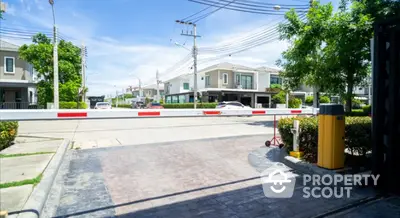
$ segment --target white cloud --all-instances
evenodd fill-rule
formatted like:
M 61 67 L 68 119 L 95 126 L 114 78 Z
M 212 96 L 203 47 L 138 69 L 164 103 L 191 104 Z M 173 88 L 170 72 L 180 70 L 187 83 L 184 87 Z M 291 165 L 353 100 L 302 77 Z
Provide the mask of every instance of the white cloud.
M 179 71 L 165 72 L 171 67 L 188 55 L 189 51 L 169 43 L 169 38 L 165 35 L 165 45 L 155 44 L 145 44 L 136 42 L 133 40 L 128 41 L 121 38 L 114 38 L 104 35 L 98 35 L 97 28 L 101 25 L 77 11 L 73 11 L 63 17 L 61 12 L 56 17 L 60 31 L 64 36 L 72 38 L 74 43 L 80 46 L 83 42 L 88 48 L 88 55 L 87 82 L 89 90 L 89 95 L 102 95 L 115 94 L 116 90 L 121 90 L 130 85 L 136 86 L 138 83 L 137 77 L 141 78 L 143 84 L 148 84 L 155 83 L 155 75 L 157 70 L 159 70 L 162 81 L 180 74 L 192 72 L 192 59 L 188 58 L 183 67 Z M 200 47 L 211 46 L 225 42 L 237 37 L 242 36 L 255 28 L 272 22 L 270 18 L 266 19 L 264 18 L 247 22 L 245 26 L 240 20 L 246 15 L 236 13 L 231 11 L 222 11 L 206 19 L 202 24 L 205 29 L 211 29 L 211 31 L 202 33 L 203 37 L 198 41 Z M 274 66 L 275 62 L 283 51 L 287 48 L 287 43 L 278 41 L 273 43 L 263 45 L 247 51 L 217 60 L 211 61 L 204 63 L 201 62 L 206 56 L 200 53 L 198 69 L 200 70 L 210 65 L 226 61 L 253 67 L 266 66 Z M 52 18 L 51 9 L 46 12 L 41 12 L 40 15 L 28 13 L 22 13 L 19 15 L 27 21 L 35 25 L 47 28 L 51 31 L 52 25 Z M 206 28 L 206 26 L 211 27 L 217 23 L 226 27 L 218 31 L 212 31 L 212 28 Z M 191 39 L 188 39 L 186 47 L 191 48 Z M 203 26 L 199 25 L 198 29 L 202 30 Z

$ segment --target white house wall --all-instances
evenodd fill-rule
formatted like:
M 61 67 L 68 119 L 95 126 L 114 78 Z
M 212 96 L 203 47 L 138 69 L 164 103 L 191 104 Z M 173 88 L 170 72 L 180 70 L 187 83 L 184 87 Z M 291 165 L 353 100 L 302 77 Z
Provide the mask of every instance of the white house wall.
M 180 83 L 180 79 L 178 78 L 174 79 L 169 81 L 170 85 L 169 90 L 170 88 L 170 93 L 168 94 L 175 94 L 180 93 L 181 88 L 182 84 Z
M 258 78 L 258 91 L 265 91 L 265 89 L 270 87 L 270 77 L 269 73 L 259 73 Z

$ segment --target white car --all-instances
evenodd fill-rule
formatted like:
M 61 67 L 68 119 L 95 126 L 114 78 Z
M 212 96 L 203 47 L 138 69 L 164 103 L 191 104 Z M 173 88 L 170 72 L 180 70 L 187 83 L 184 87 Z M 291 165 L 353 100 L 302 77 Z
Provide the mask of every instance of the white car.
M 97 102 L 94 108 L 95 109 L 112 109 L 112 105 L 111 107 L 110 103 L 106 102 Z
M 235 101 L 223 101 L 225 102 L 220 102 L 216 107 L 216 109 L 251 109 L 251 107 L 243 105 L 242 103 Z

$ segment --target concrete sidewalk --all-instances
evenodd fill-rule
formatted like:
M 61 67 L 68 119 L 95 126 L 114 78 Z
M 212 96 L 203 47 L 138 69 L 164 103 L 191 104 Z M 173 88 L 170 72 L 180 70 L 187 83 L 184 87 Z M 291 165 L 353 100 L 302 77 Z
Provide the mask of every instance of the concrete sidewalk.
M 16 137 L 15 144 L 5 149 L 0 152 L 0 209 L 1 211 L 5 210 L 11 212 L 21 210 L 35 187 L 41 180 L 42 174 L 53 157 L 59 146 L 60 146 L 64 140 L 48 138 L 26 137 Z

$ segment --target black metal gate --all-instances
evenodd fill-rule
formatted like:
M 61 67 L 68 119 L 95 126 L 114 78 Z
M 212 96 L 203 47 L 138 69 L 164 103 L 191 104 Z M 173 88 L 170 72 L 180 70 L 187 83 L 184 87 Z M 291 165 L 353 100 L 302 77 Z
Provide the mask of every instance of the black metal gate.
M 381 175 L 378 186 L 383 190 L 394 193 L 400 194 L 400 18 L 380 22 L 375 24 L 374 52 L 373 53 L 373 93 L 372 116 L 373 163 L 372 170 L 373 174 L 377 174 Z

